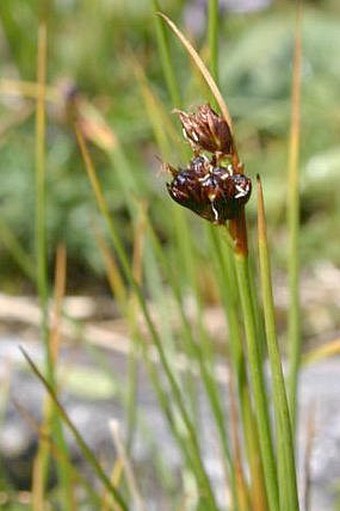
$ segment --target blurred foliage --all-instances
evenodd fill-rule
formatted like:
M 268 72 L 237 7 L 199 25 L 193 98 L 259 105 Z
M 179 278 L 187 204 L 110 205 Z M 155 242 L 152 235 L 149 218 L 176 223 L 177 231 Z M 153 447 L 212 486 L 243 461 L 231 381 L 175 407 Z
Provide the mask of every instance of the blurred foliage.
M 50 1 L 47 10 L 49 42 L 48 73 L 49 84 L 61 88 L 67 80 L 72 81 L 96 108 L 112 129 L 129 167 L 138 178 L 138 190 L 131 191 L 131 202 L 136 201 L 136 195 L 147 199 L 157 230 L 163 240 L 172 240 L 171 220 L 164 205 L 170 204 L 164 188 L 164 176 L 159 174 L 158 151 L 132 64 L 134 58 L 143 67 L 153 90 L 169 112 L 173 108 L 167 95 L 157 52 L 153 11 L 150 1 L 76 0 Z M 294 9 L 291 3 L 276 2 L 271 8 L 260 12 L 239 14 L 225 12 L 221 22 L 220 49 L 221 86 L 233 115 L 241 153 L 250 175 L 261 174 L 263 178 L 270 222 L 277 247 L 276 256 L 280 265 L 285 263 L 285 235 L 282 231 L 285 215 L 287 144 L 289 134 L 291 66 L 294 28 Z M 324 2 L 305 4 L 303 27 L 302 140 L 301 152 L 302 228 L 301 248 L 305 265 L 316 259 L 328 259 L 340 265 L 340 251 L 335 233 L 340 229 L 339 202 L 336 195 L 340 182 L 340 107 L 339 99 L 340 63 L 336 49 L 340 47 L 339 10 L 337 2 Z M 48 236 L 50 259 L 52 264 L 56 245 L 61 239 L 66 242 L 74 280 L 89 281 L 89 275 L 103 276 L 103 267 L 91 232 L 98 221 L 92 196 L 73 133 L 60 105 L 51 103 L 48 107 L 47 162 Z M 34 252 L 34 116 L 29 116 L 22 122 L 15 121 L 31 101 L 1 88 L 0 103 L 0 204 L 2 221 L 33 259 Z M 3 79 L 35 81 L 36 49 L 39 9 L 35 0 L 2 2 L 0 13 L 0 68 Z M 113 214 L 117 218 L 126 244 L 132 245 L 128 209 L 112 154 L 92 146 L 92 153 Z M 170 40 L 185 104 L 190 107 L 203 99 L 200 83 L 187 65 L 186 57 L 175 40 Z M 0 231 L 0 271 L 6 287 L 22 273 Z M 163 1 L 161 7 L 182 26 L 186 7 L 184 1 Z M 205 39 L 198 36 L 197 44 L 204 53 Z M 174 155 L 174 165 L 180 162 L 180 156 Z M 248 208 L 254 214 L 254 199 Z M 192 217 L 192 224 L 196 233 L 196 219 Z

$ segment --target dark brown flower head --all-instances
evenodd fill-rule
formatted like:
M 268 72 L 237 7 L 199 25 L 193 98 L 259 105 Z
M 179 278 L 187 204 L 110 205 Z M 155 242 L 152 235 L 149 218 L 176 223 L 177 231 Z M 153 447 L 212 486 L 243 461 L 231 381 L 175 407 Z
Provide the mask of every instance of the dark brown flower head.
M 193 159 L 186 169 L 179 169 L 172 179 L 171 183 L 167 183 L 167 188 L 170 195 L 176 202 L 215 224 L 225 224 L 227 220 L 235 218 L 238 214 L 241 207 L 249 200 L 251 192 L 251 180 L 243 174 L 232 174 L 232 169 L 229 167 L 214 167 L 207 158 L 200 156 Z
M 199 106 L 195 113 L 187 113 L 179 110 L 175 110 L 179 117 L 183 127 L 183 132 L 185 137 L 190 143 L 194 150 L 199 151 L 204 150 L 213 153 L 220 153 L 223 155 L 231 155 L 233 151 L 233 139 L 230 128 L 227 122 L 210 107 L 209 104 Z

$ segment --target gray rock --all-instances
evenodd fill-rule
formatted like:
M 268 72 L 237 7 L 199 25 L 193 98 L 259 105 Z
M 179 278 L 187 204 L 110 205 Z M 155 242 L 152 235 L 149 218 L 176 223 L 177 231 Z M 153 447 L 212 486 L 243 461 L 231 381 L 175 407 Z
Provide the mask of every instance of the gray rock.
M 298 443 L 301 487 L 305 477 L 303 470 L 308 418 L 312 406 L 315 411 L 315 435 L 310 463 L 311 497 L 310 511 L 329 511 L 333 509 L 339 492 L 340 484 L 340 358 L 334 358 L 303 369 L 301 374 L 299 399 L 300 403 Z M 1 338 L 0 343 L 0 381 L 3 386 L 10 378 L 9 391 L 4 410 L 4 418 L 0 431 L 0 453 L 8 476 L 17 489 L 30 489 L 32 465 L 37 446 L 36 432 L 30 428 L 15 403 L 19 404 L 32 421 L 40 422 L 42 405 L 45 392 L 42 385 L 28 369 L 18 348 L 22 340 L 13 338 Z M 149 509 L 156 509 L 162 501 L 162 510 L 170 509 L 170 505 L 162 491 L 162 483 L 159 479 L 159 463 L 165 464 L 167 471 L 173 474 L 170 487 L 178 488 L 180 471 L 182 464 L 181 455 L 171 435 L 165 419 L 158 406 L 156 397 L 145 372 L 141 366 L 138 377 L 137 413 L 138 427 L 133 446 L 132 456 L 135 470 L 143 485 L 143 494 L 147 495 Z M 61 400 L 71 418 L 87 442 L 108 468 L 112 467 L 115 457 L 115 451 L 108 424 L 113 417 L 122 425 L 122 432 L 126 431 L 127 419 L 123 404 L 126 387 L 127 360 L 126 355 L 100 349 L 117 385 L 117 393 L 100 399 L 86 398 L 86 388 L 81 396 L 66 385 L 61 394 Z M 218 446 L 208 403 L 200 396 L 204 394 L 198 386 L 200 417 L 200 432 L 202 439 L 203 453 L 207 470 L 213 481 L 219 498 L 225 502 L 225 487 Z M 93 369 L 95 357 L 86 354 L 83 348 L 63 348 L 60 364 L 69 363 L 73 360 L 84 368 Z M 90 472 L 72 436 L 68 432 L 67 437 L 72 458 L 90 478 Z M 35 363 L 42 363 L 43 354 L 39 344 L 33 343 L 24 343 Z M 55 482 L 53 469 L 50 476 L 50 486 Z M 95 387 L 98 382 L 94 381 L 90 385 Z

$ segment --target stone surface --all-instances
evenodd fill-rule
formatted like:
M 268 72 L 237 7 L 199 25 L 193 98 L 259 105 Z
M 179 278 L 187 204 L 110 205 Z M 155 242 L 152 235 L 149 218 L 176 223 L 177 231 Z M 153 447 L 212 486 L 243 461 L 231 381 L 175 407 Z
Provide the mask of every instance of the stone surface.
M 123 434 L 126 423 L 123 401 L 126 389 L 127 359 L 125 354 L 99 348 L 95 356 L 82 346 L 63 348 L 60 364 L 66 389 L 61 392 L 62 402 L 74 422 L 88 443 L 109 469 L 115 460 L 115 451 L 108 423 L 114 417 L 121 425 Z M 315 430 L 310 466 L 311 494 L 310 511 L 330 511 L 334 509 L 340 487 L 340 358 L 334 358 L 304 369 L 301 376 L 300 395 L 299 464 L 302 468 L 307 438 L 307 424 L 313 411 Z M 22 344 L 37 364 L 43 361 L 42 351 L 37 342 L 28 342 L 19 337 L 0 337 L 0 380 L 2 389 L 8 388 L 8 394 L 3 392 L 4 419 L 0 431 L 0 452 L 8 475 L 17 488 L 26 489 L 30 487 L 32 462 L 37 446 L 36 432 L 28 423 L 39 423 L 44 393 L 42 385 L 29 371 L 18 346 Z M 171 436 L 145 372 L 141 366 L 138 379 L 138 432 L 135 438 L 133 456 L 135 469 L 142 483 L 143 494 L 148 496 L 149 509 L 156 509 L 156 502 L 162 502 L 162 510 L 170 509 L 158 477 L 159 471 L 156 467 L 155 458 L 174 474 L 171 484 L 175 489 L 181 464 L 181 456 Z M 200 397 L 200 426 L 205 464 L 222 502 L 225 498 L 225 487 L 216 438 L 208 404 Z M 104 357 L 106 367 L 117 384 L 112 389 L 108 388 L 99 398 L 86 398 L 86 387 L 79 393 L 79 387 L 67 383 L 67 373 L 80 372 L 80 387 L 84 372 L 93 375 L 93 381 L 82 385 L 94 387 L 89 392 L 102 385 L 100 372 L 92 373 L 94 366 L 102 370 Z M 67 435 L 74 463 L 84 468 L 86 473 L 90 474 L 73 438 Z M 300 478 L 304 482 L 305 475 L 301 467 Z M 53 470 L 50 479 L 50 485 L 54 482 Z M 198 396 L 203 395 L 198 386 Z

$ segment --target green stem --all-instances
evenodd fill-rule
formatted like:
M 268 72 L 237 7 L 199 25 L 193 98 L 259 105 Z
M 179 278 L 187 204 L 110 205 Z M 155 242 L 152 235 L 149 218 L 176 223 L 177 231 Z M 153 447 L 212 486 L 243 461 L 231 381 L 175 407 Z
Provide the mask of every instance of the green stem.
M 276 332 L 275 315 L 271 276 L 271 267 L 267 240 L 262 188 L 258 177 L 258 236 L 261 282 L 264 312 L 266 335 L 269 359 L 271 369 L 273 389 L 273 401 L 277 435 L 278 451 L 278 469 L 280 484 L 280 509 L 283 511 L 287 509 L 291 511 L 299 511 L 299 506 L 296 479 L 296 474 L 294 454 L 294 446 L 292 434 L 288 403 L 281 361 Z
M 302 2 L 298 2 L 297 7 L 292 84 L 292 100 L 289 161 L 288 174 L 287 218 L 288 222 L 289 240 L 289 254 L 288 265 L 289 281 L 290 303 L 288 314 L 288 335 L 290 350 L 289 395 L 289 401 L 293 432 L 295 435 L 297 408 L 297 397 L 298 377 L 301 360 L 301 347 L 302 341 L 300 327 L 300 311 L 299 278 L 300 265 L 299 256 L 299 222 L 300 218 L 299 177 L 300 120 L 301 90 L 301 76 L 302 56 L 301 33 Z
M 246 338 L 250 380 L 254 398 L 255 411 L 256 415 L 259 437 L 260 448 L 262 457 L 265 481 L 270 511 L 277 511 L 279 507 L 278 485 L 277 478 L 276 465 L 272 443 L 270 421 L 268 410 L 267 393 L 264 380 L 262 362 L 256 334 L 256 325 L 252 299 L 250 279 L 247 255 L 241 252 L 235 252 L 235 258 L 237 277 L 244 319 Z
M 173 105 L 180 107 L 181 103 L 181 95 L 176 76 L 175 68 L 173 64 L 173 60 L 171 57 L 169 43 L 167 33 L 165 29 L 163 20 L 158 16 L 156 16 L 156 33 L 160 57 L 160 61 L 170 97 Z M 153 7 L 157 13 L 160 9 L 158 0 L 152 0 Z
M 46 129 L 45 108 L 45 98 L 44 91 L 40 93 L 37 101 L 36 118 L 36 169 L 35 224 L 36 269 L 36 279 L 42 314 L 42 318 L 41 325 L 43 338 L 48 345 L 48 319 L 47 315 L 48 295 L 47 268 L 46 234 L 45 230 L 46 208 L 45 169 L 45 133 Z M 46 26 L 41 26 L 39 30 L 39 39 L 41 48 L 38 53 L 39 60 L 38 65 L 38 82 L 41 86 L 43 91 L 45 85 L 46 65 Z
M 290 301 L 288 316 L 288 335 L 290 346 L 290 361 L 289 384 L 289 398 L 293 429 L 295 432 L 296 426 L 297 394 L 298 376 L 301 359 L 301 346 L 302 342 L 300 330 L 300 304 L 299 281 L 300 262 L 298 254 L 299 248 L 299 197 L 298 188 L 290 189 L 288 212 L 288 221 L 290 238 L 289 259 L 289 279 Z
M 220 241 L 220 237 L 217 232 L 216 227 L 211 226 L 209 233 L 213 248 L 213 252 L 217 260 L 218 270 L 217 280 L 220 284 L 220 290 L 229 330 L 229 336 L 231 360 L 231 367 L 235 376 L 237 390 L 245 442 L 245 450 L 249 465 L 251 480 L 251 498 L 253 509 L 267 510 L 263 468 L 259 451 L 259 444 L 257 427 L 254 424 L 254 413 L 250 396 L 245 357 L 242 348 L 242 339 L 238 312 L 239 304 L 238 290 L 233 285 L 236 279 L 234 258 L 231 247 L 227 246 L 223 253 Z
M 47 264 L 46 237 L 45 229 L 46 207 L 45 172 L 45 141 L 46 135 L 45 94 L 46 64 L 46 26 L 42 23 L 39 28 L 38 38 L 37 82 L 40 86 L 40 94 L 38 95 L 36 107 L 35 146 L 35 244 L 36 266 L 36 282 L 40 305 L 41 317 L 40 323 L 41 335 L 45 349 L 45 359 L 47 378 L 50 384 L 53 380 L 52 373 L 52 362 L 49 344 L 48 301 Z M 46 484 L 49 456 L 49 447 L 46 443 L 40 442 L 37 456 L 40 460 L 42 469 L 41 474 L 43 479 L 42 492 Z
M 39 27 L 38 48 L 37 81 L 40 87 L 40 92 L 37 99 L 36 116 L 36 166 L 35 179 L 36 191 L 35 202 L 36 206 L 35 213 L 35 240 L 37 267 L 36 277 L 41 313 L 41 333 L 45 348 L 47 380 L 51 386 L 55 388 L 54 366 L 50 343 L 48 312 L 48 279 L 46 233 L 46 132 L 45 92 L 46 78 L 47 48 L 47 27 L 43 21 Z M 70 471 L 66 463 L 57 464 L 58 473 L 63 493 L 63 507 L 67 510 L 71 510 L 73 498 L 73 494 L 71 484 Z M 61 422 L 54 408 L 48 417 L 59 449 L 66 458 L 68 452 L 62 429 Z M 42 461 L 44 482 L 46 482 L 49 453 L 48 445 L 41 443 L 39 452 Z
M 218 0 L 209 0 L 208 5 L 208 44 L 210 52 L 210 67 L 211 73 L 217 85 L 219 81 L 218 54 L 218 34 L 219 26 L 218 22 L 219 18 L 218 11 L 218 7 L 219 3 Z
M 52 400 L 60 416 L 70 430 L 76 440 L 79 447 L 82 453 L 86 459 L 95 470 L 98 477 L 114 498 L 121 511 L 128 511 L 128 507 L 118 491 L 104 472 L 97 458 L 88 446 L 79 432 L 60 403 L 54 390 L 48 381 L 41 373 L 27 353 L 21 348 L 21 350 L 26 360 L 33 371 L 43 384 Z M 67 509 L 71 506 L 71 501 L 68 506 L 64 508 Z

